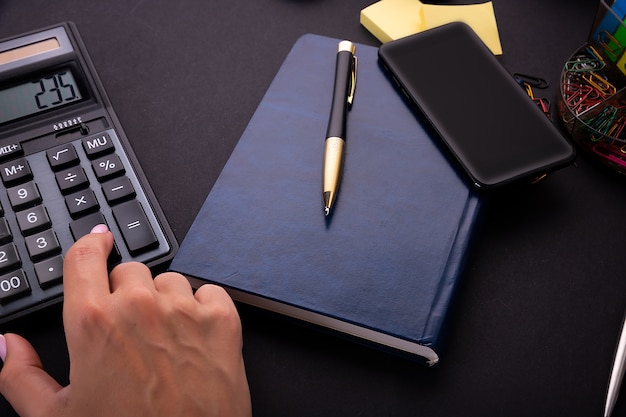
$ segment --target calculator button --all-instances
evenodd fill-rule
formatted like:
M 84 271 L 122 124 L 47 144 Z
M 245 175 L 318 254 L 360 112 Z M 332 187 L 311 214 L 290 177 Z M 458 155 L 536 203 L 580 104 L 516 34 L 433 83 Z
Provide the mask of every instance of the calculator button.
M 30 293 L 30 287 L 23 270 L 21 269 L 2 276 L 0 276 L 0 303 L 3 304 L 13 299 Z
M 93 169 L 95 174 L 100 182 L 113 177 L 118 176 L 124 173 L 125 171 L 124 167 L 118 155 L 113 154 L 98 159 L 92 162 Z
M 46 155 L 50 166 L 54 171 L 56 171 L 64 167 L 77 164 L 79 162 L 79 158 L 75 149 L 72 144 L 69 144 L 54 148 L 46 151 Z
M 75 193 L 65 197 L 65 201 L 71 216 L 75 218 L 83 214 L 88 212 L 93 211 L 99 208 L 98 202 L 92 190 L 91 189 L 87 189 L 82 191 Z
M 25 238 L 26 246 L 31 259 L 36 260 L 46 257 L 61 251 L 61 247 L 55 233 L 51 228 L 47 230 Z
M 102 184 L 102 188 L 105 196 L 108 203 L 111 204 L 130 198 L 134 197 L 136 194 L 134 189 L 128 177 L 124 176 L 106 182 Z
M 7 222 L 6 218 L 2 217 L 1 219 L 0 217 L 0 243 L 5 243 L 12 240 L 13 237 Z
M 101 212 L 96 212 L 74 221 L 69 224 L 72 235 L 75 241 L 79 239 L 83 236 L 90 233 L 91 229 L 95 226 L 99 224 L 106 224 L 105 219 Z
M 4 146 L 0 149 L 0 160 L 4 161 L 5 160 L 11 159 L 15 157 L 23 155 L 23 150 L 20 143 L 17 142 L 12 144 Z
M 94 226 L 101 224 L 107 224 L 104 217 L 100 211 L 71 222 L 69 226 L 73 237 L 75 241 L 81 238 L 81 237 L 90 233 Z M 115 241 L 113 247 L 107 261 L 109 268 L 111 268 L 121 260 L 121 254 Z
M 58 283 L 62 281 L 63 275 L 63 259 L 62 255 L 58 255 L 42 261 L 34 265 L 36 275 L 39 282 L 40 286 L 45 288 Z
M 75 167 L 69 168 L 59 172 L 55 174 L 56 181 L 60 189 L 63 194 L 67 194 L 67 193 L 80 188 L 86 187 L 89 183 L 88 179 L 83 169 L 79 166 Z
M 144 251 L 158 244 L 158 241 L 139 202 L 134 200 L 122 204 L 113 208 L 113 214 L 120 229 L 130 253 L 133 254 Z
M 83 148 L 89 159 L 93 159 L 98 156 L 103 154 L 112 152 L 114 149 L 114 145 L 108 133 L 104 133 L 93 137 L 83 139 L 82 142 Z
M 32 172 L 28 163 L 25 158 L 20 158 L 1 165 L 0 168 L 0 177 L 2 178 L 2 182 L 7 186 L 20 182 L 23 182 L 32 179 Z
M 27 210 L 21 211 L 16 213 L 16 218 L 22 234 L 26 236 L 41 230 L 49 228 L 51 225 L 50 219 L 44 206 L 38 205 Z
M 7 193 L 12 207 L 16 210 L 19 210 L 25 207 L 38 204 L 42 202 L 41 196 L 36 185 L 32 180 L 21 185 L 7 189 Z
M 21 264 L 21 260 L 18 253 L 17 249 L 14 243 L 10 243 L 0 246 L 0 272 L 2 272 L 19 267 Z

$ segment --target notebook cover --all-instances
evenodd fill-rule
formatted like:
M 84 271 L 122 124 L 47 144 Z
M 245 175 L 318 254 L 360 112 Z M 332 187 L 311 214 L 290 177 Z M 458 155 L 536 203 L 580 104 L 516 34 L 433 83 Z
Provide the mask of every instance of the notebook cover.
M 235 299 L 322 326 L 433 365 L 437 362 L 441 331 L 462 267 L 480 202 L 447 161 L 378 65 L 376 48 L 357 44 L 358 69 L 355 100 L 347 119 L 347 142 L 343 177 L 337 201 L 330 219 L 324 216 L 321 185 L 323 150 L 333 87 L 334 69 L 338 40 L 310 34 L 298 39 L 270 86 L 186 236 L 170 268 L 194 278 L 223 285 Z

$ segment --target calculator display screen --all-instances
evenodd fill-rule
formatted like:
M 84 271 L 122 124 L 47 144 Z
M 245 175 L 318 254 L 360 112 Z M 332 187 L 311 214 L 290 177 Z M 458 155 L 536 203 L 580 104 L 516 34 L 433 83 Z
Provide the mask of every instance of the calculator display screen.
M 42 77 L 37 77 L 23 83 L 7 88 L 0 90 L 0 124 L 13 120 L 36 114 L 40 112 L 47 111 L 56 107 L 65 105 L 74 101 L 80 101 L 82 98 L 81 92 L 71 71 L 70 68 L 64 68 L 55 72 L 46 74 Z

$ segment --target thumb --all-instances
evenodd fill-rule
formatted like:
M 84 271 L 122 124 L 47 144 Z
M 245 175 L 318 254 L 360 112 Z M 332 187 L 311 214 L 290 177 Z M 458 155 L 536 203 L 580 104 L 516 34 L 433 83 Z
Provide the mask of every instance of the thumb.
M 5 361 L 0 372 L 0 392 L 9 402 L 21 417 L 32 417 L 41 416 L 53 410 L 56 395 L 62 388 L 50 375 L 43 370 L 40 358 L 30 343 L 20 336 L 13 334 L 0 335 L 0 358 Z

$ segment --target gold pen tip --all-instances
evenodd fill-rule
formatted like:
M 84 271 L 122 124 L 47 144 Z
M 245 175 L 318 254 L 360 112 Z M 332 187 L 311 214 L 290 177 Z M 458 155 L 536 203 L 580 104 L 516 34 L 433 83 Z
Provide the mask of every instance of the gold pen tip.
M 328 216 L 330 213 L 330 209 L 329 207 L 325 207 L 324 212 L 325 212 L 325 216 Z

